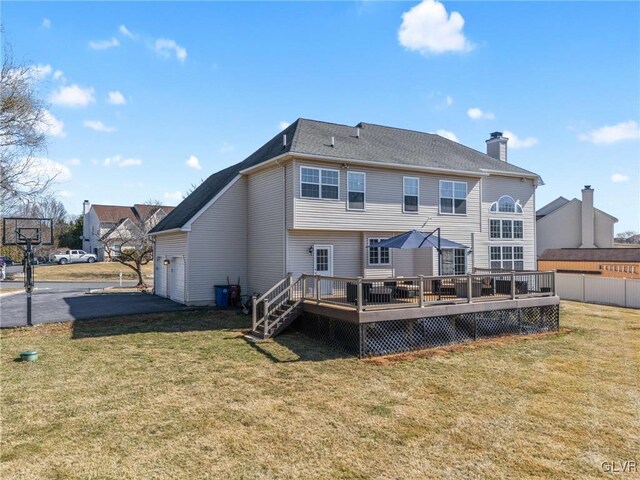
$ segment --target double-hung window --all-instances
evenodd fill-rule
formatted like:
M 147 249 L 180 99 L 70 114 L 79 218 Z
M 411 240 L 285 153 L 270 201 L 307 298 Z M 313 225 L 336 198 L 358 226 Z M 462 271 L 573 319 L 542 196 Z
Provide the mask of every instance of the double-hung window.
M 367 250 L 369 251 L 369 265 L 390 265 L 390 253 L 388 247 L 374 247 L 370 246 Z M 369 245 L 372 245 L 378 242 L 385 240 L 381 238 L 369 238 L 368 241 Z
M 523 220 L 497 219 L 490 219 L 490 239 L 523 239 Z
M 339 197 L 339 171 L 331 169 L 324 169 L 309 167 L 301 167 L 300 172 L 301 188 L 300 193 L 302 198 L 310 198 L 333 199 L 337 200 Z
M 524 270 L 523 246 L 513 246 L 509 245 L 507 246 L 490 246 L 490 267 L 493 269 L 518 270 Z
M 415 177 L 403 177 L 403 212 L 407 212 L 414 213 L 418 212 L 419 198 L 419 178 Z
M 442 180 L 440 182 L 440 213 L 445 214 L 466 214 L 467 182 L 448 181 Z
M 348 172 L 347 177 L 347 188 L 348 192 L 347 199 L 347 208 L 350 210 L 365 210 L 366 177 L 365 173 L 357 172 Z

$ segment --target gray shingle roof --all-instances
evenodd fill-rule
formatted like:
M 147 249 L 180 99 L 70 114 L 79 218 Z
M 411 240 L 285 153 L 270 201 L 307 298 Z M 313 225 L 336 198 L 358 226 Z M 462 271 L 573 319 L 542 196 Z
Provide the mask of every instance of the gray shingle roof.
M 245 160 L 212 175 L 186 198 L 150 232 L 153 233 L 182 227 L 233 179 L 243 170 L 255 166 L 283 153 L 338 157 L 347 160 L 359 160 L 392 164 L 427 167 L 478 173 L 493 171 L 530 176 L 536 174 L 511 164 L 493 158 L 485 154 L 435 134 L 426 133 L 365 123 L 350 126 L 304 119 L 298 119 L 286 129 L 279 133 Z M 287 147 L 283 146 L 282 137 L 287 134 Z M 330 146 L 332 137 L 335 139 L 334 146 Z M 360 128 L 360 137 L 357 136 L 357 128 Z

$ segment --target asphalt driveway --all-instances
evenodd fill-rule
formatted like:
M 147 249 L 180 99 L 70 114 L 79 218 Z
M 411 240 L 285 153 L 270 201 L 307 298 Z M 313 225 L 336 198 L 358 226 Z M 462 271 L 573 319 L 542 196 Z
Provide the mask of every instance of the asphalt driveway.
M 97 288 L 92 284 L 77 283 L 70 286 L 66 283 L 65 288 L 46 288 L 43 281 L 38 289 L 32 293 L 32 320 L 34 324 L 61 322 L 137 314 L 190 310 L 191 308 L 155 295 L 140 293 L 124 293 L 90 294 L 86 293 L 89 288 Z M 0 296 L 0 328 L 13 327 L 26 325 L 26 294 L 22 292 L 15 294 L 11 294 Z

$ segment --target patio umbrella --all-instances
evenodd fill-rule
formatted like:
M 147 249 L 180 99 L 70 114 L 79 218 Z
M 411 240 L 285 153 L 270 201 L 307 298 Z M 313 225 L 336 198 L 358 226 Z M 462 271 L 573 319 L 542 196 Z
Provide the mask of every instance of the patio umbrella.
M 406 232 L 372 244 L 367 246 L 367 248 L 375 247 L 403 249 L 436 248 L 438 252 L 439 258 L 438 273 L 441 274 L 441 257 L 443 248 L 451 248 L 468 249 L 468 247 L 459 243 L 441 237 L 440 228 L 438 228 L 432 232 L 424 232 L 413 230 Z

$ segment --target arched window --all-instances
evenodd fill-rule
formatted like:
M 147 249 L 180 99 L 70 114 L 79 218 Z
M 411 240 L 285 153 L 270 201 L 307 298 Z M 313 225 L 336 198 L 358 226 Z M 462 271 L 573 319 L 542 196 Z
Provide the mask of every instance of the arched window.
M 498 201 L 493 203 L 490 208 L 490 212 L 506 213 L 510 213 L 523 214 L 522 206 L 520 204 L 513 200 L 513 198 L 507 195 L 503 195 L 505 196 L 500 197 Z

